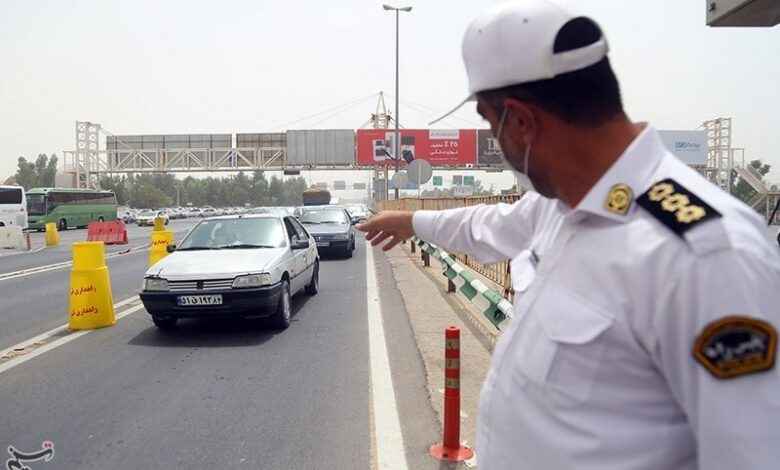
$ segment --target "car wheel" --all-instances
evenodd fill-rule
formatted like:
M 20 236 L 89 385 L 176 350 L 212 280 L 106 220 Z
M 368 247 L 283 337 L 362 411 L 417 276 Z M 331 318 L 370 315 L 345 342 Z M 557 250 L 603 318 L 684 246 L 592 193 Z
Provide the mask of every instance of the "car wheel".
M 319 284 L 319 262 L 315 261 L 313 270 L 312 277 L 309 284 L 305 288 L 306 294 L 312 296 L 318 294 Z
M 354 236 L 352 240 L 351 250 L 354 251 L 355 249 L 355 241 Z
M 100 223 L 104 222 L 104 219 L 101 215 L 98 219 L 98 222 L 102 222 Z
M 347 258 L 352 258 L 353 254 L 353 250 L 351 246 L 347 246 L 345 250 L 344 255 Z
M 168 226 L 167 225 L 169 224 L 169 220 L 165 220 L 164 225 Z
M 68 226 L 67 224 L 67 220 L 63 218 L 64 219 L 60 219 L 58 223 L 58 230 L 63 231 L 67 230 Z
M 778 245 L 780 245 L 780 233 L 779 231 L 777 238 Z
M 159 329 L 168 330 L 172 329 L 176 326 L 177 318 L 169 317 L 163 317 L 153 316 L 152 319 L 154 323 Z
M 272 321 L 275 327 L 282 329 L 286 329 L 290 325 L 292 313 L 291 310 L 291 297 L 289 284 L 287 280 L 282 280 L 282 290 L 276 310 L 272 317 Z

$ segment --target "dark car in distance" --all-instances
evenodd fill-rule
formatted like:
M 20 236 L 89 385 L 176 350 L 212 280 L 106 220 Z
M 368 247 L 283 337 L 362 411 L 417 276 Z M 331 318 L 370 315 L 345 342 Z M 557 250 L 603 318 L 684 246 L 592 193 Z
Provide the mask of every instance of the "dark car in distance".
M 339 253 L 346 257 L 351 257 L 355 247 L 355 230 L 354 226 L 357 221 L 351 218 L 347 210 L 341 207 L 317 206 L 303 207 L 299 220 L 314 238 L 320 253 L 326 253 L 330 252 Z

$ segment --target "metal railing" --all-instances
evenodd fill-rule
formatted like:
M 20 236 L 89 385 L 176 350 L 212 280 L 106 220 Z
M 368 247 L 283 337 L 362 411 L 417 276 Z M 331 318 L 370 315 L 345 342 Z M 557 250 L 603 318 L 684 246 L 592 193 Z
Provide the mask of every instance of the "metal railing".
M 499 196 L 487 196 L 460 198 L 409 198 L 377 203 L 377 209 L 382 210 L 440 210 L 472 206 L 482 204 L 513 203 L 520 199 L 521 194 L 512 194 Z M 504 298 L 512 299 L 512 290 L 509 260 L 492 264 L 485 264 L 468 255 L 452 252 L 460 262 L 494 282 L 502 286 Z

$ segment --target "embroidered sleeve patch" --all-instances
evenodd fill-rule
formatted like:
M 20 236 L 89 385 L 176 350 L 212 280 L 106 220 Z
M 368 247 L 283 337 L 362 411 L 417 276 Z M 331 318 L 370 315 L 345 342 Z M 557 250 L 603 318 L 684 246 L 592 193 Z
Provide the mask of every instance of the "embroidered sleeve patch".
M 720 218 L 721 214 L 689 191 L 684 187 L 672 179 L 666 179 L 657 183 L 637 199 L 637 204 L 644 208 L 670 229 L 680 236 L 686 231 L 698 224 L 712 218 Z
M 777 332 L 771 324 L 758 319 L 740 316 L 729 316 L 708 325 L 696 340 L 693 352 L 695 359 L 717 378 L 722 379 L 735 377 L 751 373 L 769 370 L 774 366 L 777 338 Z

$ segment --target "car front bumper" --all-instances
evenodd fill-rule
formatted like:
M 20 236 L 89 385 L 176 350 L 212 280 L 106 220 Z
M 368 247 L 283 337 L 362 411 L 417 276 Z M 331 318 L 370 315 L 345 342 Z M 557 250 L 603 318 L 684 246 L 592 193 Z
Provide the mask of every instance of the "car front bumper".
M 262 318 L 271 316 L 277 307 L 282 290 L 282 283 L 257 288 L 199 291 L 156 292 L 144 291 L 139 295 L 147 312 L 153 316 L 181 318 L 210 318 L 229 317 Z M 194 306 L 181 306 L 176 303 L 179 296 L 200 295 L 222 295 L 222 305 Z
M 319 252 L 333 252 L 340 251 L 342 252 L 351 249 L 351 240 L 329 240 L 325 242 L 317 241 L 317 248 Z M 323 245 L 323 243 L 327 243 L 327 245 Z

